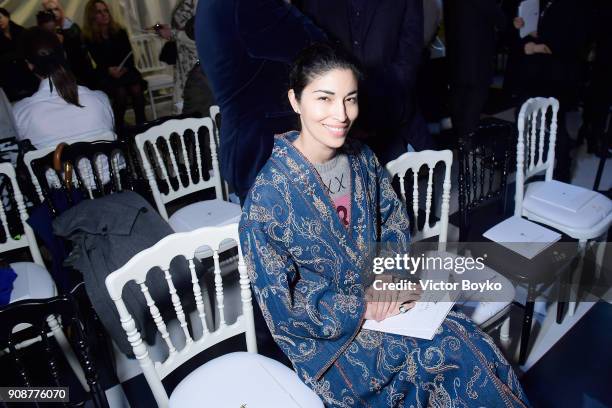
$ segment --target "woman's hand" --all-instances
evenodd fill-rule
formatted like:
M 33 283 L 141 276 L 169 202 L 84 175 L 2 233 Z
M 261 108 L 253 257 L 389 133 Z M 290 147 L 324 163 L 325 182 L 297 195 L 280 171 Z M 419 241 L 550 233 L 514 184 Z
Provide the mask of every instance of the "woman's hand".
M 127 69 L 125 68 L 120 68 L 116 66 L 112 66 L 114 67 L 109 67 L 108 70 L 109 75 L 114 78 L 117 79 L 124 75 L 127 71 Z
M 524 51 L 526 55 L 541 54 L 552 54 L 552 52 L 549 47 L 545 44 L 537 44 L 533 42 L 527 42 L 524 47 Z
M 404 305 L 404 310 L 408 310 L 414 307 L 415 303 L 420 297 L 422 291 L 419 287 L 415 291 L 403 290 L 379 289 L 384 287 L 379 283 L 376 290 L 373 285 L 366 290 L 366 306 L 365 319 L 372 319 L 377 321 L 381 321 L 389 317 L 395 316 L 400 313 L 400 306 Z M 376 276 L 376 280 L 385 283 L 389 283 L 393 281 L 392 275 L 382 275 Z

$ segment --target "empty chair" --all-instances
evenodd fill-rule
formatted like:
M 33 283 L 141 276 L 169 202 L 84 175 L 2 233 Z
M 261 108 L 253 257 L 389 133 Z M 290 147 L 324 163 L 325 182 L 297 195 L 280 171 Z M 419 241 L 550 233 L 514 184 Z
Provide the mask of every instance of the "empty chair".
M 158 210 L 176 232 L 189 231 L 206 226 L 221 225 L 239 221 L 241 213 L 240 206 L 223 200 L 222 187 L 212 120 L 208 118 L 189 118 L 179 120 L 171 119 L 136 136 L 136 144 Z M 214 189 L 215 198 L 186 205 L 169 217 L 166 205 L 180 198 L 207 189 Z
M 261 406 L 272 407 L 322 407 L 321 401 L 299 378 L 292 370 L 277 362 L 257 354 L 250 285 L 242 255 L 240 251 L 237 265 L 240 286 L 239 297 L 227 298 L 219 262 L 219 249 L 224 241 L 231 240 L 239 246 L 238 224 L 205 228 L 189 232 L 170 235 L 152 247 L 137 254 L 121 268 L 106 277 L 106 286 L 116 306 L 124 329 L 159 407 L 178 407 L 183 408 L 209 406 L 214 407 Z M 122 297 L 123 288 L 130 282 L 136 282 L 149 306 L 150 315 L 157 327 L 162 344 L 166 346 L 166 356 L 154 363 L 150 355 L 151 346 L 144 342 L 135 322 Z M 244 334 L 248 352 L 237 352 L 223 355 L 202 365 L 182 380 L 169 397 L 162 383 L 163 379 L 183 364 L 203 351 L 224 340 Z M 215 331 L 209 331 L 205 309 L 206 297 L 202 290 L 195 266 L 199 260 L 194 254 L 200 246 L 208 246 L 213 259 L 214 293 L 218 317 Z M 171 271 L 171 262 L 177 258 L 183 259 L 188 263 L 193 285 L 193 299 L 198 313 L 188 315 L 184 307 L 187 298 L 178 298 L 176 287 L 176 278 Z M 147 273 L 152 270 L 162 271 L 168 287 L 168 299 L 153 299 L 146 284 Z M 168 316 L 168 312 L 174 312 L 180 333 L 173 336 L 170 329 L 172 322 L 161 316 Z M 226 312 L 231 307 L 237 307 L 239 312 L 235 319 Z M 160 302 L 169 299 L 171 303 L 166 311 Z
M 88 345 L 76 307 L 69 295 L 45 299 L 22 300 L 11 304 L 4 308 L 0 309 L 0 348 L 8 348 L 9 352 L 8 357 L 13 363 L 21 384 L 12 384 L 16 386 L 28 387 L 41 386 L 52 386 L 57 387 L 70 385 L 67 381 L 63 381 L 60 375 L 58 357 L 48 335 L 49 329 L 59 343 L 60 337 L 66 342 L 65 346 L 60 345 L 62 352 L 64 348 L 69 346 L 61 328 L 58 324 L 57 317 L 61 318 L 62 325 L 64 330 L 70 329 L 72 343 L 78 357 L 78 365 L 80 373 L 84 367 L 84 389 L 91 393 L 91 400 L 95 408 L 109 408 L 108 402 L 98 379 L 98 374 L 88 349 Z M 24 345 L 24 339 L 28 339 L 33 335 L 38 336 L 41 341 L 43 352 L 40 357 L 34 358 L 25 356 L 25 352 L 20 350 Z M 48 374 L 45 378 L 41 378 L 41 366 L 47 366 Z M 3 364 L 3 376 L 8 376 L 8 366 Z M 74 389 L 66 397 L 73 397 L 66 401 L 74 402 Z M 28 360 L 33 365 L 29 367 Z M 24 324 L 29 327 L 23 329 Z
M 459 141 L 458 151 L 459 167 L 458 179 L 459 189 L 459 209 L 460 241 L 478 241 L 486 230 L 496 223 L 496 215 L 502 216 L 505 209 L 507 182 L 512 152 L 514 148 L 515 128 L 514 124 L 497 118 L 487 118 L 480 121 L 477 130 Z M 472 216 L 477 212 L 493 210 L 492 216 L 487 218 L 494 223 L 484 223 L 480 220 L 476 223 L 478 228 L 472 229 Z
M 392 177 L 398 177 L 400 186 L 400 196 L 411 214 L 413 222 L 412 241 L 419 241 L 438 236 L 438 251 L 446 251 L 451 183 L 452 152 L 450 150 L 438 151 L 426 151 L 404 153 L 398 158 L 388 163 L 386 167 Z M 475 281 L 493 279 L 501 283 L 505 293 L 498 293 L 499 302 L 469 301 L 470 294 L 464 293 L 460 300 L 461 308 L 476 323 L 483 328 L 488 328 L 495 325 L 509 312 L 510 306 L 515 294 L 514 287 L 507 279 L 489 268 L 471 274 L 466 271 L 461 278 Z M 442 187 L 442 197 L 440 205 L 440 218 L 433 223 L 433 191 L 435 168 L 440 165 L 444 165 L 444 177 Z M 421 209 L 418 177 L 422 167 L 426 167 L 427 175 L 427 186 L 425 194 L 425 210 Z M 412 172 L 412 205 L 406 202 L 406 176 Z M 506 342 L 509 338 L 509 318 L 505 319 L 500 337 Z
M 142 34 L 131 37 L 132 46 L 134 51 L 135 64 L 147 83 L 150 105 L 152 110 L 153 118 L 157 120 L 157 111 L 155 101 L 160 98 L 154 96 L 154 92 L 163 90 L 167 90 L 172 97 L 172 91 L 175 85 L 172 73 L 172 68 L 158 59 L 162 48 L 162 40 L 157 36 L 153 34 Z M 162 99 L 167 95 L 161 95 Z
M 568 236 L 578 240 L 582 257 L 588 240 L 600 238 L 605 241 L 612 219 L 612 202 L 605 195 L 574 185 L 560 182 L 553 179 L 557 125 L 557 115 L 560 103 L 554 98 L 531 98 L 525 102 L 521 108 L 518 119 L 517 162 L 515 204 L 515 214 L 557 229 Z M 528 183 L 529 179 L 545 172 L 545 180 Z M 598 250 L 597 263 L 600 267 L 603 260 L 603 245 Z M 575 311 L 575 302 L 570 302 L 570 315 Z M 577 282 L 580 274 L 574 274 Z

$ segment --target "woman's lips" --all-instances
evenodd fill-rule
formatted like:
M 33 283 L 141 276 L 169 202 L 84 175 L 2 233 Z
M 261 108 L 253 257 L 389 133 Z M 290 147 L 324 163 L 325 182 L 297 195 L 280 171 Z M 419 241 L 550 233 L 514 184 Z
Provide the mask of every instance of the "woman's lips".
M 324 124 L 323 126 L 333 135 L 337 137 L 345 137 L 348 130 L 348 126 L 336 126 L 328 125 Z

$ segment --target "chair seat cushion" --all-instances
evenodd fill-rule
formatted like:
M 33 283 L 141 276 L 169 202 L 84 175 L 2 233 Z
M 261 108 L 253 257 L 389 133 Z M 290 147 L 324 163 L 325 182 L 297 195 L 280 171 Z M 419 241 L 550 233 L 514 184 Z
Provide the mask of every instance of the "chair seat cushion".
M 147 83 L 149 88 L 161 88 L 172 87 L 174 83 L 174 79 L 171 75 L 163 74 L 155 74 L 153 75 L 149 75 L 144 77 Z
M 285 408 L 300 407 L 306 408 L 317 407 L 323 407 L 323 403 L 315 393 L 302 382 L 296 373 L 279 362 L 255 353 L 236 352 L 227 354 L 212 360 L 197 369 L 182 380 L 171 395 L 169 406 L 175 408 L 186 408 L 207 406 L 216 408 L 259 407 L 281 407 Z
M 10 264 L 17 275 L 16 279 L 13 283 L 13 291 L 11 292 L 10 303 L 26 299 L 39 299 L 52 297 L 56 295 L 56 286 L 49 272 L 43 267 L 35 263 L 29 262 L 18 262 Z
M 175 232 L 186 232 L 209 226 L 221 226 L 239 222 L 241 214 L 241 206 L 219 199 L 213 199 L 194 203 L 186 206 L 175 212 L 169 219 L 169 224 Z
M 552 180 L 530 183 L 527 187 L 524 197 L 523 204 L 524 211 L 544 220 L 549 220 L 551 226 L 558 225 L 581 230 L 593 228 L 610 216 L 612 212 L 612 201 L 600 193 L 577 186 Z

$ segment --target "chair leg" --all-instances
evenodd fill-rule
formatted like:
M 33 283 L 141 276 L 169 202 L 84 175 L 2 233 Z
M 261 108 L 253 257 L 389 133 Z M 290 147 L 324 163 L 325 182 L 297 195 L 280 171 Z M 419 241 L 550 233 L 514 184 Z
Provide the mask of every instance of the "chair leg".
M 601 277 L 601 273 L 603 266 L 604 257 L 607 245 L 607 239 L 608 235 L 607 231 L 598 239 L 595 260 L 596 261 L 595 268 L 595 279 L 599 280 Z
M 88 385 L 82 368 L 64 333 L 55 316 L 51 315 L 47 319 L 48 324 L 57 342 L 73 372 L 86 392 L 90 392 L 90 389 Z
M 587 241 L 583 239 L 579 241 L 579 255 L 580 259 L 577 267 L 573 274 L 570 284 L 570 299 L 568 312 L 569 316 L 574 316 L 575 312 L 577 306 L 578 288 L 580 282 L 581 274 L 582 269 L 584 265 L 584 259 L 586 251 Z
M 153 92 L 149 87 L 148 91 L 150 104 L 152 112 L 153 118 L 156 119 L 157 119 L 157 115 L 155 103 L 153 96 Z
M 500 342 L 503 348 L 506 350 L 509 348 L 511 338 L 510 337 L 510 317 L 508 314 L 504 320 L 500 329 Z
M 527 300 L 524 313 L 521 337 L 519 347 L 519 358 L 518 360 L 520 365 L 524 365 L 527 359 L 528 353 L 528 349 L 531 331 L 532 327 L 532 323 L 534 308 L 534 290 L 531 284 L 529 284 L 528 291 Z

